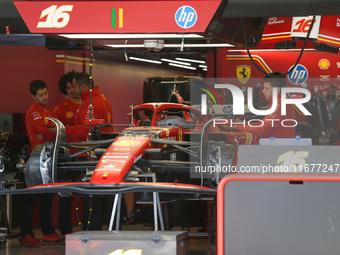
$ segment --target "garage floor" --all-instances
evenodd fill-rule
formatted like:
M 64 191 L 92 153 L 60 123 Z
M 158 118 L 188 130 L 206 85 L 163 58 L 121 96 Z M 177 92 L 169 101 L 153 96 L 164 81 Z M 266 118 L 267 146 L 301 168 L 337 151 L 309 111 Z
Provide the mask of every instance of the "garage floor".
M 65 254 L 65 245 L 43 245 L 39 248 L 29 248 L 20 246 L 17 238 L 13 239 L 9 239 L 6 244 L 1 246 L 0 251 L 0 255 L 39 255 L 60 255 Z M 207 255 L 207 237 L 190 237 L 189 242 L 189 255 Z M 133 225 L 129 226 L 127 225 L 123 227 L 123 230 L 150 230 L 150 228 L 142 225 Z M 42 236 L 40 229 L 34 229 L 35 234 L 38 238 Z M 211 245 L 211 250 L 210 255 L 216 254 L 214 251 L 214 245 Z M 79 227 L 77 225 L 72 229 L 75 231 L 80 231 Z M 20 229 L 14 229 L 12 233 L 18 233 Z M 195 229 L 191 230 L 191 231 L 195 232 Z M 175 230 L 180 230 L 179 228 Z

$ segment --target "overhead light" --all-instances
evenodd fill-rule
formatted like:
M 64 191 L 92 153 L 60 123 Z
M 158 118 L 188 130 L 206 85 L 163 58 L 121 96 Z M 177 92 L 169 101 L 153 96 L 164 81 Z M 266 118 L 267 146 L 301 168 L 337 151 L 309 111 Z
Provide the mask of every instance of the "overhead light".
M 221 44 L 184 44 L 184 47 L 197 48 L 208 48 L 215 47 L 213 48 L 226 47 L 234 47 L 236 46 L 229 44 L 223 43 Z M 171 48 L 181 47 L 183 45 L 179 44 L 165 44 L 164 47 Z
M 207 68 L 207 65 L 199 65 L 199 67 L 203 68 Z
M 201 70 L 206 71 L 207 71 L 207 68 L 204 68 Z
M 161 61 L 163 61 L 177 64 L 190 66 L 191 64 L 190 63 L 178 61 L 170 59 L 162 58 L 161 57 Z
M 185 61 L 190 62 L 202 64 L 206 64 L 207 63 L 203 60 L 194 59 L 180 58 L 174 58 L 177 60 Z
M 106 44 L 102 45 L 105 46 L 115 48 L 143 48 L 145 47 L 144 44 Z
M 129 59 L 134 60 L 145 62 L 157 64 L 162 64 L 162 62 L 157 60 L 148 59 L 139 57 L 136 57 L 130 56 Z
M 203 36 L 195 34 L 143 34 L 58 34 L 58 36 L 60 36 L 71 39 L 167 39 L 171 38 L 174 39 L 179 38 L 177 39 L 188 38 L 204 38 Z
M 198 69 L 196 67 L 188 66 L 181 65 L 173 63 L 169 63 L 170 66 L 173 66 L 182 68 L 187 69 L 194 70 Z
M 159 51 L 164 47 L 164 40 L 144 40 L 144 47 L 148 49 L 148 50 Z
M 226 47 L 234 47 L 233 45 L 225 44 L 184 44 L 184 47 L 187 48 L 187 47 L 194 48 L 208 48 L 215 47 L 213 48 Z M 105 46 L 115 48 L 144 48 L 144 44 L 105 44 L 102 46 Z M 181 44 L 164 44 L 164 48 L 181 48 Z

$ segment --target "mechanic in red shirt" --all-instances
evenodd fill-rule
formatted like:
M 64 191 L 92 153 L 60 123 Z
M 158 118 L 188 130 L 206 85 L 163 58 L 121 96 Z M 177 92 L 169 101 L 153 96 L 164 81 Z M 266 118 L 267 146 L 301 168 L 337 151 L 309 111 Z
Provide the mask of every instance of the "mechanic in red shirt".
M 255 136 L 259 138 L 268 138 L 272 137 L 279 138 L 295 138 L 295 127 L 285 127 L 281 125 L 281 121 L 285 119 L 295 119 L 295 111 L 292 104 L 287 104 L 286 109 L 286 115 L 281 115 L 281 88 L 286 86 L 286 78 L 284 78 L 280 72 L 275 72 L 268 75 L 263 78 L 264 83 L 264 87 L 262 91 L 264 96 L 268 101 L 272 103 L 272 94 L 273 87 L 276 87 L 278 92 L 277 107 L 273 113 L 264 117 L 263 122 L 265 123 L 261 126 L 255 127 L 239 125 L 236 126 L 236 130 L 243 132 L 248 132 Z M 272 104 L 271 104 L 268 109 L 272 108 Z M 253 122 L 251 126 L 255 125 Z M 277 77 L 271 77 L 273 76 L 278 76 Z M 275 121 L 271 120 L 275 119 Z
M 75 125 L 86 125 L 85 120 L 90 120 L 90 77 L 87 73 L 83 72 L 77 74 L 73 80 L 73 85 L 77 88 L 76 91 L 79 94 L 82 101 L 82 105 L 77 112 L 75 118 Z M 104 119 L 104 123 L 112 123 L 112 107 L 110 103 L 100 89 L 99 86 L 94 87 L 94 83 L 92 79 L 92 108 L 91 119 Z M 101 128 L 101 132 L 113 132 L 113 127 L 108 127 L 106 128 Z
M 19 240 L 22 245 L 28 247 L 39 247 L 43 243 L 50 243 L 54 244 L 63 243 L 65 239 L 56 234 L 51 222 L 52 212 L 52 202 L 54 197 L 54 193 L 49 193 L 45 194 L 30 194 L 25 196 L 21 212 L 21 231 Z M 25 123 L 30 143 L 30 154 L 34 147 L 39 144 L 44 144 L 48 141 L 51 142 L 55 141 L 55 134 L 51 133 L 44 125 L 52 126 L 52 122 L 46 119 L 45 117 L 51 117 L 56 118 L 56 116 L 52 109 L 51 109 L 46 106 L 49 101 L 49 97 L 47 87 L 45 82 L 41 80 L 35 80 L 30 83 L 30 91 L 34 101 L 26 115 Z M 43 236 L 41 239 L 35 238 L 31 229 L 33 216 L 35 208 L 35 206 L 40 200 L 39 211 L 39 220 Z
M 75 115 L 80 106 L 82 102 L 82 101 L 79 96 L 76 92 L 76 88 L 74 87 L 72 83 L 74 76 L 77 73 L 74 71 L 70 71 L 62 76 L 59 80 L 58 83 L 59 90 L 62 94 L 67 95 L 68 95 L 68 98 L 57 105 L 54 110 L 58 118 L 65 126 L 68 125 L 73 126 L 74 124 Z
M 74 77 L 76 73 L 74 70 L 62 75 L 58 82 L 59 91 L 63 94 L 69 96 L 68 98 L 57 105 L 54 110 L 59 120 L 66 126 L 68 125 L 73 126 L 74 124 L 75 115 L 80 106 L 82 101 L 76 91 L 76 89 L 72 83 Z M 59 197 L 58 212 L 58 225 L 61 235 L 64 236 L 65 234 L 72 233 L 73 223 L 72 225 L 71 217 L 72 205 L 73 197 Z M 70 171 L 64 170 L 62 171 L 58 171 L 58 175 L 61 180 L 66 181 L 70 181 L 75 182 L 79 176 L 79 172 L 75 171 Z M 76 149 L 69 148 L 71 154 L 76 152 Z M 67 140 L 70 142 L 71 138 Z
M 76 74 L 73 80 L 73 84 L 76 89 L 76 93 L 79 94 L 82 100 L 82 104 L 78 110 L 75 117 L 75 123 L 76 127 L 66 126 L 67 136 L 72 131 L 77 130 L 77 127 L 87 125 L 86 120 L 90 120 L 90 87 L 90 83 L 92 78 L 86 72 L 82 72 Z M 104 119 L 105 123 L 112 123 L 112 107 L 110 103 L 102 92 L 98 86 L 94 87 L 94 83 L 92 79 L 92 108 L 91 119 Z M 92 199 L 91 218 L 90 225 L 88 228 L 90 230 L 102 230 L 102 202 L 100 197 L 93 196 Z M 82 220 L 84 229 L 87 229 L 88 221 L 88 217 L 90 208 L 90 201 L 88 197 L 83 197 L 83 213 Z M 113 127 L 108 127 L 106 128 L 101 128 L 101 132 L 113 132 Z M 84 136 L 82 141 L 86 141 L 88 136 Z

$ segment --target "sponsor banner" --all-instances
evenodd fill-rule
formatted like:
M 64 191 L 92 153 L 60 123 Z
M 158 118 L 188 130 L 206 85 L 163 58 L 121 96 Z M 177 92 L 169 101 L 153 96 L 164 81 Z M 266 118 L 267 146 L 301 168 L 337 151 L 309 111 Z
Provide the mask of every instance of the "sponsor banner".
M 286 41 L 292 41 L 292 36 L 290 35 L 291 31 L 292 17 L 270 17 L 268 19 L 264 29 L 262 37 L 262 41 L 264 44 L 269 43 L 274 43 Z
M 14 1 L 15 5 L 31 33 L 161 33 L 204 32 L 211 20 L 222 0 L 197 1 L 191 0 L 186 1 Z
M 333 46 L 338 47 L 340 47 L 340 16 L 323 16 L 321 22 L 319 33 L 317 40 L 317 43 L 322 43 Z
M 276 43 L 286 41 L 292 41 L 292 37 L 306 37 L 312 21 L 313 16 L 308 16 L 304 17 L 272 17 L 268 18 L 267 23 L 266 23 L 262 37 L 262 43 L 266 44 L 267 43 Z M 314 39 L 318 38 L 319 31 L 321 22 L 321 16 L 316 16 L 312 31 L 309 37 Z M 323 23 L 325 27 L 328 25 Z
M 305 84 L 312 94 L 314 94 L 314 86 L 317 86 L 321 90 L 326 90 L 327 93 L 331 93 L 330 84 L 336 85 L 334 93 L 340 90 L 340 72 L 340 62 L 337 54 L 312 50 L 305 51 L 296 68 L 291 73 L 287 75 L 287 86 L 300 87 Z M 252 64 L 245 50 L 238 53 L 232 52 L 226 56 L 226 64 L 229 68 L 225 70 L 225 77 L 234 78 L 231 84 L 236 84 L 239 88 L 246 87 L 253 87 L 255 90 L 255 84 L 262 84 L 264 75 Z M 274 50 L 265 51 L 251 52 L 255 63 L 262 68 L 261 69 L 270 73 L 276 71 L 283 73 L 286 73 L 293 65 L 298 57 L 299 57 L 300 51 L 296 50 L 280 51 Z M 238 78 L 236 74 L 236 68 L 242 65 L 248 65 L 252 67 L 251 76 L 248 82 L 243 85 Z M 261 93 L 263 87 L 260 87 L 260 102 L 266 102 Z M 227 106 L 224 110 L 226 114 L 228 111 Z

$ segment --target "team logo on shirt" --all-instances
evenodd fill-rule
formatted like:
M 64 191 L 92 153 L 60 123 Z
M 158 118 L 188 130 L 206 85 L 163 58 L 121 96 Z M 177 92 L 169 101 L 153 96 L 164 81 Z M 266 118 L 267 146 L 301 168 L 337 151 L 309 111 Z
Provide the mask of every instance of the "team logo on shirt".
M 70 119 L 73 118 L 74 114 L 74 113 L 70 111 L 66 113 L 66 117 Z

